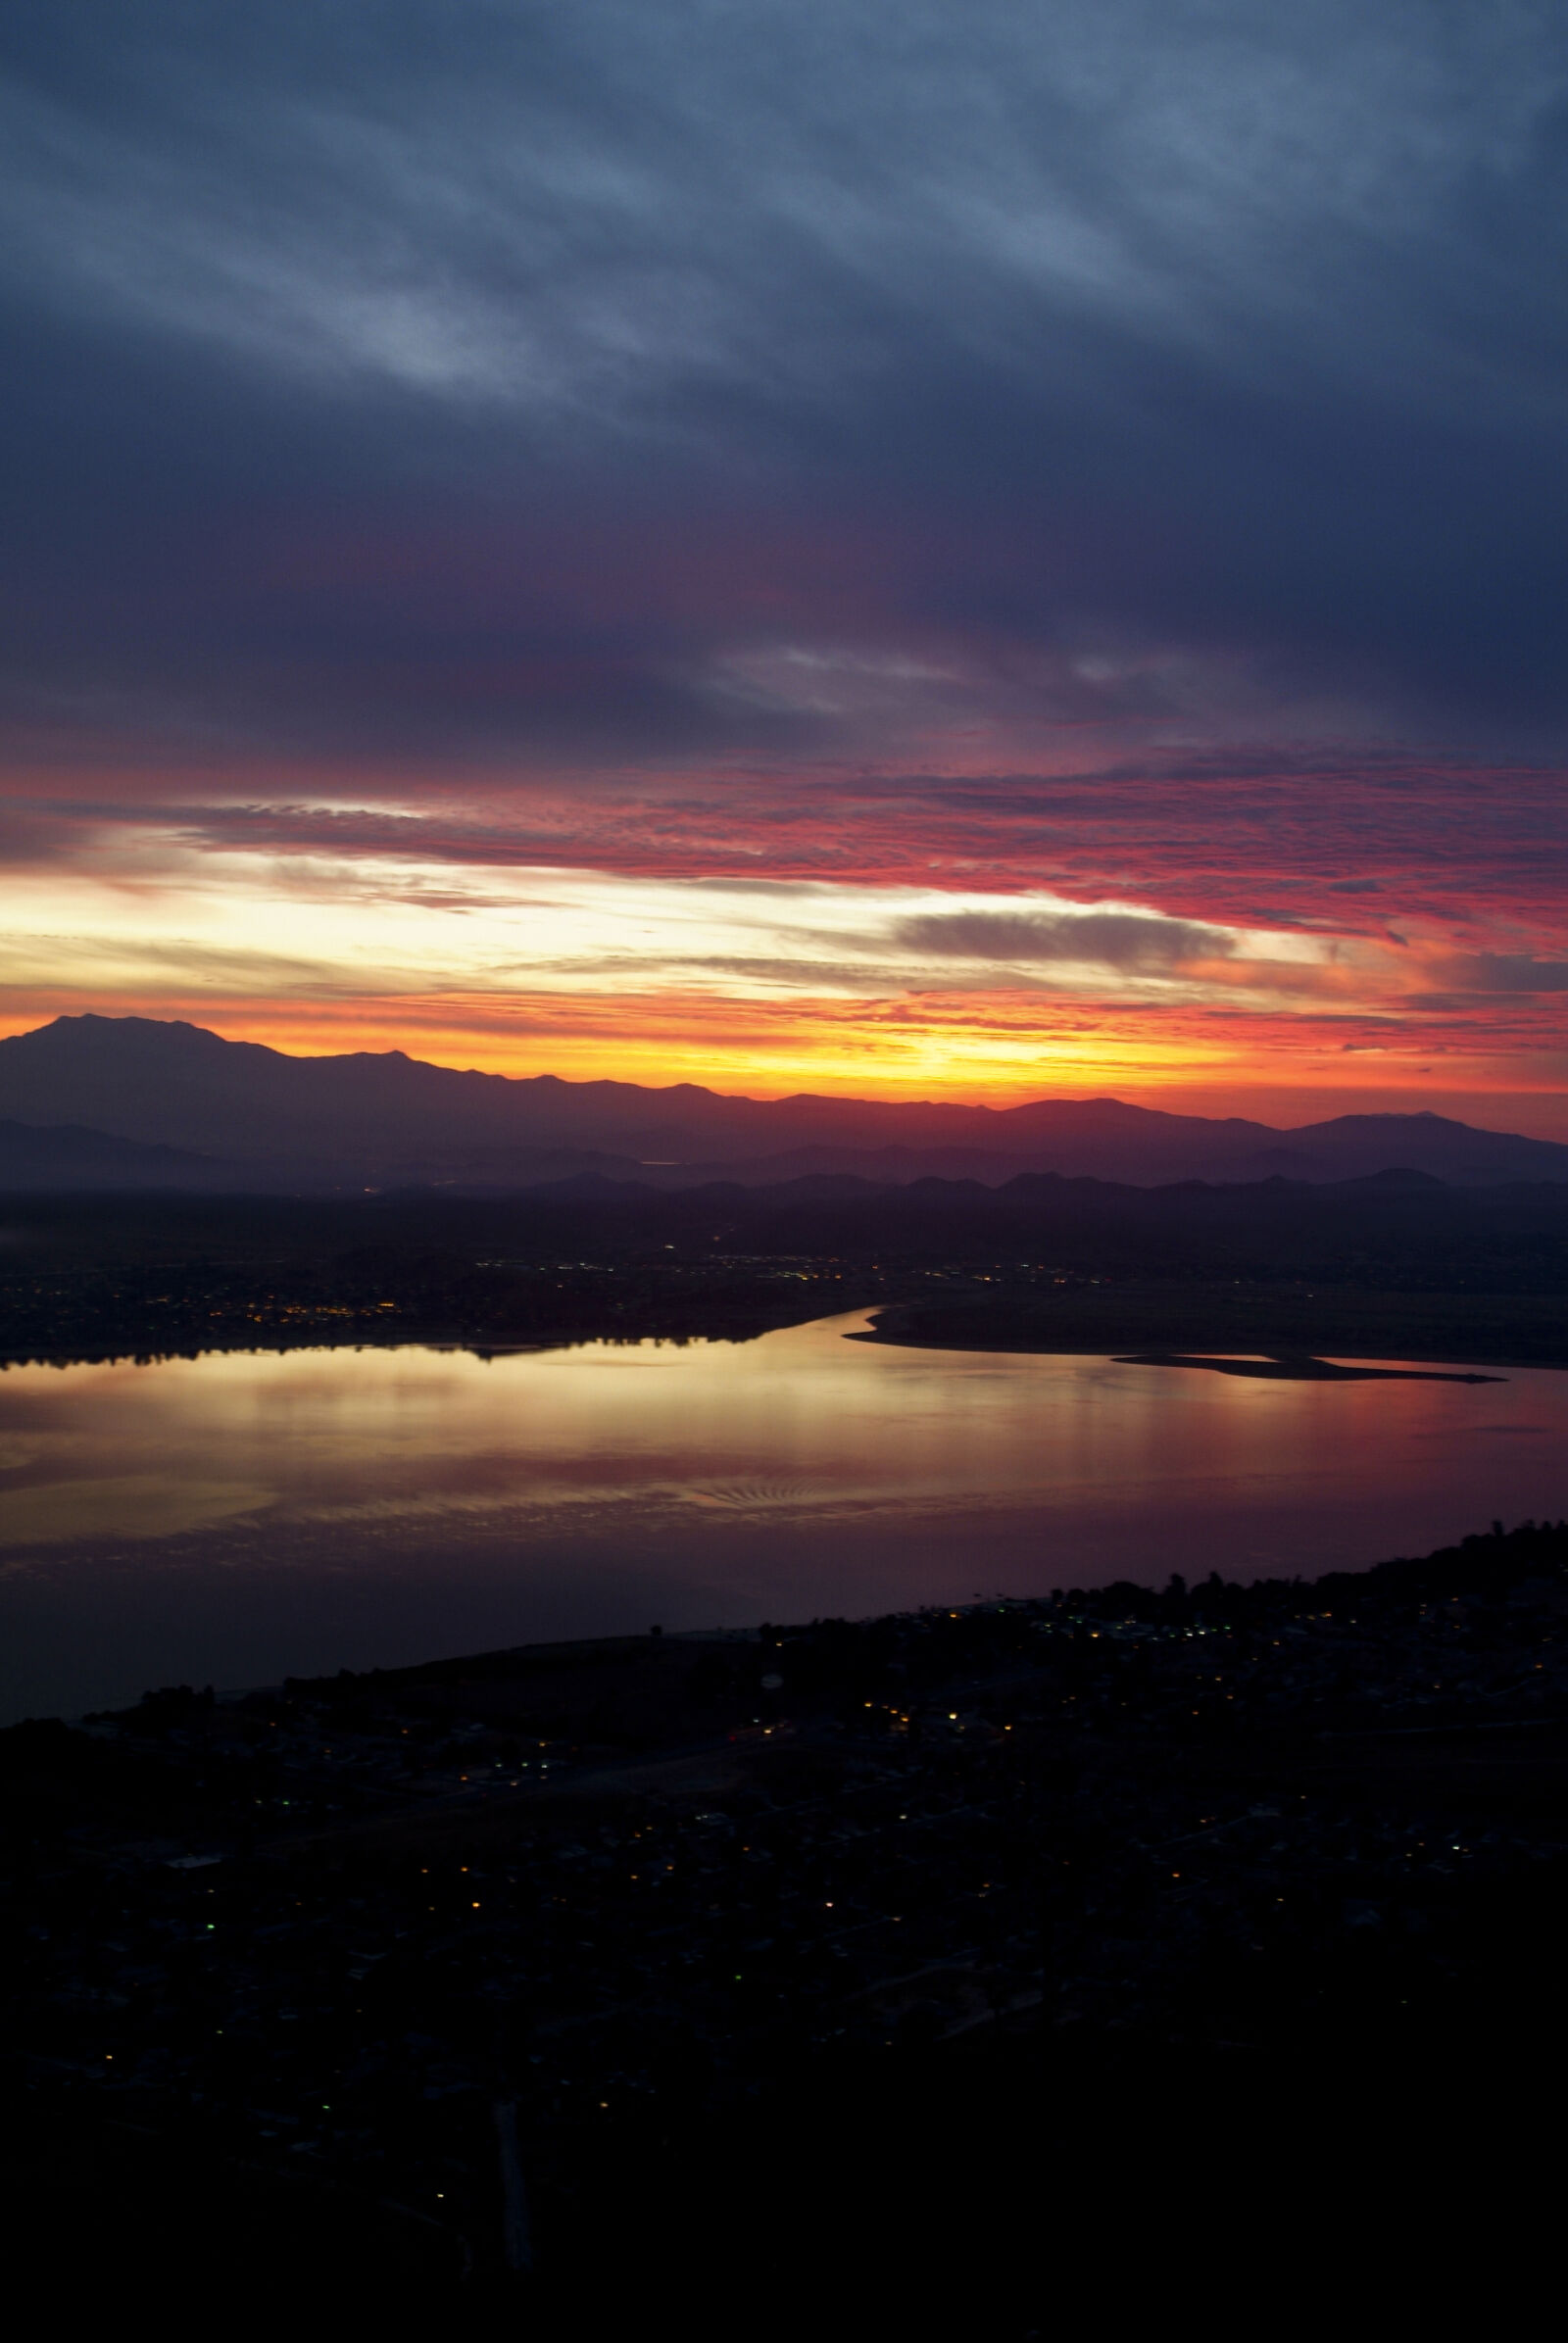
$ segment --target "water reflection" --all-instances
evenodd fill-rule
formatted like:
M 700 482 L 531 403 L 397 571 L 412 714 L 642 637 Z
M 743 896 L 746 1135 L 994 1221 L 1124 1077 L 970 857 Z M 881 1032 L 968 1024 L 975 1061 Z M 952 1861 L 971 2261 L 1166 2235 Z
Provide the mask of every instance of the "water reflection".
M 543 1636 L 877 1608 L 1169 1572 L 1313 1570 L 1428 1546 L 1490 1520 L 1568 1511 L 1568 1376 L 1516 1371 L 1503 1384 L 1286 1383 L 1180 1373 L 1109 1359 L 904 1351 L 845 1341 L 858 1314 L 736 1344 L 608 1346 L 492 1358 L 424 1349 L 313 1352 L 7 1373 L 0 1377 L 0 1701 L 8 1715 L 127 1697 L 154 1680 L 241 1682 Z

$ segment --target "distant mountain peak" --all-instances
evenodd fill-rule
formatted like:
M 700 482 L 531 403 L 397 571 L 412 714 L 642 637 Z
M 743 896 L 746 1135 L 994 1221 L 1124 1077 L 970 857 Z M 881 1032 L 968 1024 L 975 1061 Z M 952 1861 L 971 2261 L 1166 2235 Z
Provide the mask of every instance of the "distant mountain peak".
M 768 1100 L 726 1095 L 687 1081 L 656 1089 L 603 1078 L 576 1083 L 553 1074 L 518 1078 L 431 1064 L 398 1049 L 301 1057 L 186 1022 L 82 1012 L 0 1042 L 0 1117 L 37 1128 L 67 1126 L 140 1147 L 171 1147 L 248 1168 L 262 1185 L 404 1185 L 434 1181 L 520 1187 L 559 1173 L 564 1158 L 662 1186 L 856 1176 L 904 1183 L 930 1177 L 1002 1184 L 1021 1174 L 1102 1179 L 1151 1188 L 1175 1182 L 1337 1181 L 1407 1172 L 1452 1182 L 1568 1180 L 1568 1147 L 1473 1127 L 1430 1112 L 1353 1114 L 1287 1130 L 1236 1116 L 1213 1120 L 1109 1098 L 1041 1098 L 1005 1107 L 801 1094 Z

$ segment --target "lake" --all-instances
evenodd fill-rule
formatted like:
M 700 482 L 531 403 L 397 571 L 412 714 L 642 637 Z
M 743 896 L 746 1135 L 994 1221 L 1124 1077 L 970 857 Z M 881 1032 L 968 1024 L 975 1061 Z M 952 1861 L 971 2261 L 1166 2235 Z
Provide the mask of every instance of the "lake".
M 1491 1384 L 1269 1382 L 1096 1358 L 905 1350 L 850 1341 L 858 1313 L 734 1343 L 596 1345 L 485 1359 L 457 1349 L 341 1349 L 4 1371 L 0 1380 L 0 1718 L 76 1712 L 179 1680 L 230 1688 L 537 1639 L 846 1615 L 1136 1577 L 1313 1573 L 1429 1549 L 1491 1522 L 1568 1513 L 1568 1373 L 1519 1369 Z

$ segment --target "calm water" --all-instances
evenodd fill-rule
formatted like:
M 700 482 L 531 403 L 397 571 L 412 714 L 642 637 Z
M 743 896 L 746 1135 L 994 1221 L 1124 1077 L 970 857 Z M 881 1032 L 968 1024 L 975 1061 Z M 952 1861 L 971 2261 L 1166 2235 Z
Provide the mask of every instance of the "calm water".
M 895 1350 L 844 1340 L 858 1314 L 734 1344 L 581 1348 L 490 1360 L 429 1349 L 314 1352 L 0 1373 L 0 1714 L 72 1712 L 175 1680 L 233 1686 L 560 1635 L 745 1624 L 1169 1574 L 1313 1572 L 1428 1548 L 1490 1521 L 1568 1513 L 1568 1374 L 1525 1370 L 1492 1385 L 1269 1383 L 1089 1359 Z

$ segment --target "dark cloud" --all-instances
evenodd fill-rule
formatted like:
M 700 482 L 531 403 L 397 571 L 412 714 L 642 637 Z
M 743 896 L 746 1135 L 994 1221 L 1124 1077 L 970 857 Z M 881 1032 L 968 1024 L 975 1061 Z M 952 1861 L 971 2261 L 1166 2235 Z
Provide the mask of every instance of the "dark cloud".
M 1188 963 L 1229 955 L 1234 940 L 1216 930 L 1188 922 L 1131 913 L 1100 912 L 1055 915 L 962 912 L 917 916 L 896 923 L 893 940 L 909 950 L 944 956 L 1011 963 L 1054 962 L 1094 964 L 1129 973 L 1166 973 Z
M 17 766 L 120 769 L 368 766 L 389 792 L 756 757 L 920 765 L 928 739 L 1081 733 L 1112 761 L 1131 739 L 1383 738 L 1554 754 L 1568 708 L 1563 268 L 1568 22 L 1555 6 L 1071 0 L 1042 11 L 992 0 L 761 0 L 744 9 L 639 0 L 437 0 L 199 11 L 173 0 L 15 0 L 6 14 L 0 208 L 9 479 L 0 582 L 9 645 L 1 720 Z
M 1479 996 L 1552 994 L 1568 992 L 1568 961 L 1549 961 L 1523 954 L 1480 953 L 1437 960 L 1428 969 L 1450 991 Z

